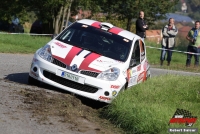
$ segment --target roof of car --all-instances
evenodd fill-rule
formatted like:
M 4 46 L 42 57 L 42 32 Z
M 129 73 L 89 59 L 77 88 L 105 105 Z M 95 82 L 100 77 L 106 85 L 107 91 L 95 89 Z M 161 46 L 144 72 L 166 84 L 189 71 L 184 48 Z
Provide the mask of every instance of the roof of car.
M 132 39 L 137 36 L 137 35 L 133 33 L 118 27 L 114 26 L 108 30 L 110 32 L 121 36 L 130 40 L 134 40 Z M 101 28 L 101 24 L 106 22 L 101 22 L 94 20 L 87 19 L 83 19 L 76 22 L 80 23 L 96 27 L 97 28 Z

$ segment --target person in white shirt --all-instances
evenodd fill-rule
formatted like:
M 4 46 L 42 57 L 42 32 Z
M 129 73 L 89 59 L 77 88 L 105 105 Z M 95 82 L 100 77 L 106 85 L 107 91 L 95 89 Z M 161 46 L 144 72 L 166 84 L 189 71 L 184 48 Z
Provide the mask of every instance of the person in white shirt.
M 12 18 L 12 22 L 10 26 L 9 32 L 19 32 L 20 22 L 17 16 L 15 14 Z
M 16 26 L 18 26 L 19 22 L 19 20 L 17 16 L 15 14 L 12 20 L 12 23 Z

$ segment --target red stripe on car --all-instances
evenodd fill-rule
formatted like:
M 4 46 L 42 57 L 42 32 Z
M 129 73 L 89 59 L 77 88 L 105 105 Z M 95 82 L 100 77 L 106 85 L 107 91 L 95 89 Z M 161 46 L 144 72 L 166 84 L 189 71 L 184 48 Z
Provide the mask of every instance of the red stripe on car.
M 88 70 L 98 72 L 102 72 L 100 71 L 89 67 L 89 66 L 91 63 L 92 62 L 96 59 L 100 57 L 101 55 L 93 53 L 92 53 L 86 57 L 82 62 L 79 68 L 79 69 L 84 70 Z
M 100 28 L 100 22 L 94 22 L 91 26 L 98 28 Z
M 52 56 L 64 63 L 68 65 L 70 65 L 75 56 L 83 49 L 76 47 L 72 47 L 71 49 L 64 59 L 57 56 Z
M 117 34 L 122 31 L 123 31 L 123 29 L 116 27 L 112 27 L 114 28 L 109 29 L 109 32 L 116 34 Z

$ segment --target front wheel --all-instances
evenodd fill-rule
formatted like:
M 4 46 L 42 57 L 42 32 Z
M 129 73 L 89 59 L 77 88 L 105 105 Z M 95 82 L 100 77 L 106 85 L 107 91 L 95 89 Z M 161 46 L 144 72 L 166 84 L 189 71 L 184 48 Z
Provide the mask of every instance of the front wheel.
M 31 85 L 39 85 L 40 82 L 39 81 L 35 79 L 30 76 L 28 78 L 28 84 Z

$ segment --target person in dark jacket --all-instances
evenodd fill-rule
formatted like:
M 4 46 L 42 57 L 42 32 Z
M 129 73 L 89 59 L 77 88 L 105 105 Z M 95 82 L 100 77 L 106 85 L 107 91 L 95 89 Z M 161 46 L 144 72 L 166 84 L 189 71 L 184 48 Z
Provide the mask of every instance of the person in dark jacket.
M 146 33 L 145 33 L 148 28 L 148 26 L 145 21 L 144 18 L 144 12 L 142 11 L 139 12 L 139 17 L 136 21 L 136 34 L 142 38 L 144 40 L 145 37 L 146 39 Z

